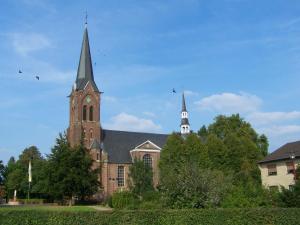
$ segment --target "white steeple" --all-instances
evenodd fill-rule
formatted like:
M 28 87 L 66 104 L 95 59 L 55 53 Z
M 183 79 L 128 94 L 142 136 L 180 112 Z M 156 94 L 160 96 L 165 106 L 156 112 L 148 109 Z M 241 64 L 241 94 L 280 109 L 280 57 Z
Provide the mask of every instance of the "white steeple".
M 181 126 L 180 124 L 181 129 L 181 133 L 182 135 L 189 134 L 190 132 L 190 127 L 188 119 L 188 113 L 186 108 L 185 97 L 183 92 L 182 97 L 182 103 L 181 120 Z

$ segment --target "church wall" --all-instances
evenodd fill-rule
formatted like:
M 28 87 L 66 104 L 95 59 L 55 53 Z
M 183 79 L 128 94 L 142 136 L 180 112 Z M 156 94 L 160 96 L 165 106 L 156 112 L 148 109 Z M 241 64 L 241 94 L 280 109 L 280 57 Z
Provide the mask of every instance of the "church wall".
M 136 158 L 143 160 L 143 156 L 147 154 L 149 154 L 150 155 L 152 159 L 153 177 L 153 181 L 154 187 L 157 187 L 159 183 L 159 171 L 158 164 L 160 157 L 160 152 L 155 152 L 144 150 L 146 151 L 140 150 L 138 151 L 131 151 L 131 155 L 133 159 Z

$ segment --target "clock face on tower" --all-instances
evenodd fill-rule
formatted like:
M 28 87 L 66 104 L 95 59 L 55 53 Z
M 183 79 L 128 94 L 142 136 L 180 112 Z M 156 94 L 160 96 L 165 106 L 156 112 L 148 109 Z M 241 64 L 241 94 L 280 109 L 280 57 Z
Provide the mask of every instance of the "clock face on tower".
M 86 98 L 86 102 L 89 103 L 91 102 L 91 100 L 90 96 L 87 96 Z

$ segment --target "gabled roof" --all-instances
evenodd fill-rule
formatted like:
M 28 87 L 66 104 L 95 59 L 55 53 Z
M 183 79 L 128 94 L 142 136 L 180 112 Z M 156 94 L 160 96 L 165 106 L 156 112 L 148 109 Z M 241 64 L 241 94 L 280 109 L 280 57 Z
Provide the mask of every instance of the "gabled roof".
M 89 42 L 88 33 L 87 27 L 85 27 L 80 57 L 77 74 L 76 83 L 76 90 L 84 90 L 84 89 L 89 81 L 90 82 L 96 92 L 100 92 L 99 91 L 96 84 L 94 80 L 92 64 L 92 60 L 91 58 Z
M 298 141 L 294 142 L 288 143 L 282 146 L 264 158 L 263 160 L 259 161 L 259 163 L 266 163 L 275 161 L 284 160 L 290 159 L 292 153 L 293 154 L 294 154 L 296 158 L 300 158 L 300 141 Z
M 161 148 L 165 145 L 168 135 L 164 134 L 147 133 L 139 132 L 132 132 L 124 131 L 110 130 L 102 129 L 102 136 L 104 151 L 108 153 L 108 161 L 111 163 L 132 163 L 131 154 L 130 156 L 130 151 L 141 144 L 149 140 L 150 141 Z

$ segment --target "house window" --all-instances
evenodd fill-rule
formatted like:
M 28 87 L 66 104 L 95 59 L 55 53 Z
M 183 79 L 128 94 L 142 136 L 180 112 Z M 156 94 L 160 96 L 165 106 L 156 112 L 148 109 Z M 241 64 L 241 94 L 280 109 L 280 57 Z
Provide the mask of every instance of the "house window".
M 293 162 L 288 162 L 286 163 L 287 169 L 287 173 L 290 174 L 294 174 L 294 166 Z
M 145 154 L 143 157 L 143 161 L 146 167 L 147 166 L 151 168 L 152 168 L 152 156 L 151 158 L 150 154 Z
M 124 166 L 118 166 L 117 177 L 117 181 L 118 187 L 123 187 L 125 184 L 125 176 L 124 171 L 125 173 Z
M 277 175 L 277 171 L 276 164 L 271 164 L 273 165 L 268 165 L 268 176 L 276 176 Z
M 97 161 L 100 160 L 100 155 L 101 154 L 97 153 Z
M 89 111 L 89 121 L 93 121 L 93 106 L 90 106 Z
M 83 107 L 83 121 L 86 121 L 87 117 L 87 107 L 85 104 Z

